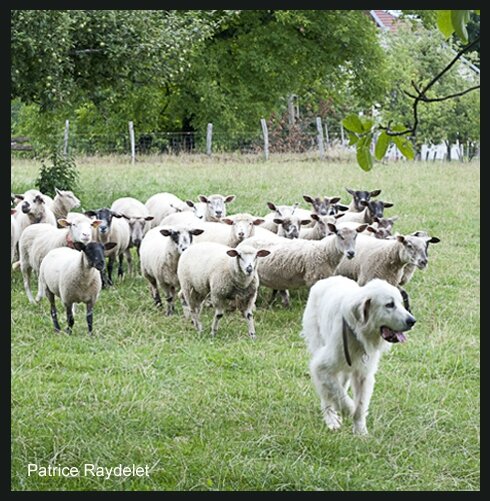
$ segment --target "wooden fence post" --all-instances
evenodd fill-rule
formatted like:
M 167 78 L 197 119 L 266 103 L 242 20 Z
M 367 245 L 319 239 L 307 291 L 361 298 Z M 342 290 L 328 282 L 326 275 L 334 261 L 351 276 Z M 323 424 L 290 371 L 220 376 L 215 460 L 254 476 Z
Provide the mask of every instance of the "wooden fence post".
M 134 164 L 135 162 L 135 141 L 134 130 L 134 126 L 132 121 L 129 121 L 129 131 L 130 137 L 131 157 L 131 163 Z
M 67 120 L 65 121 L 64 140 L 63 153 L 66 158 L 68 152 L 68 148 L 69 128 L 69 120 Z
M 322 126 L 321 117 L 316 117 L 316 124 L 318 133 L 317 138 L 319 151 L 320 159 L 324 159 L 325 157 L 324 141 L 323 136 L 323 130 Z
M 329 146 L 330 145 L 330 141 L 329 136 L 327 123 L 325 123 L 325 137 L 327 146 Z
M 269 145 L 268 130 L 267 126 L 266 121 L 263 117 L 260 121 L 261 123 L 262 130 L 264 141 L 264 154 L 265 160 L 268 160 L 269 156 Z
M 212 136 L 213 124 L 208 122 L 207 126 L 206 145 L 206 154 L 211 157 L 212 145 Z
M 344 129 L 342 123 L 341 124 L 341 144 L 343 147 L 345 142 L 344 133 Z

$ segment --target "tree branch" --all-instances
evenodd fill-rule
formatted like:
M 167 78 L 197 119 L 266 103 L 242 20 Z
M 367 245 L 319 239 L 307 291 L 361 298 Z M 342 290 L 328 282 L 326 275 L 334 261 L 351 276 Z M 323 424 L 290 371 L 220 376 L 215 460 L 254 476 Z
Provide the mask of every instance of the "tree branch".
M 389 123 L 386 127 L 380 125 L 379 129 L 385 131 L 388 136 L 400 136 L 410 134 L 415 135 L 418 124 L 418 106 L 419 102 L 427 102 L 425 103 L 445 101 L 445 100 L 461 96 L 473 90 L 479 89 L 480 85 L 474 86 L 461 92 L 439 98 L 428 98 L 425 94 L 444 74 L 448 72 L 459 59 L 467 52 L 477 45 L 480 41 L 479 35 L 475 40 L 460 50 L 447 66 L 436 75 L 423 89 L 419 89 L 417 85 L 412 81 L 411 84 L 418 94 L 414 95 L 406 91 L 403 92 L 414 100 L 413 107 L 413 114 L 414 120 L 412 126 L 408 126 L 404 131 L 392 131 Z

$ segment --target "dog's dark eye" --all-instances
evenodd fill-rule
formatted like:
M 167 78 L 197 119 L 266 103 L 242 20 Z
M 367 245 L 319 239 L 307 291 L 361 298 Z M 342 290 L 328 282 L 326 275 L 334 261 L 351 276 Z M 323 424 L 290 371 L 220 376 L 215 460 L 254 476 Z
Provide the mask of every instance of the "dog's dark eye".
M 386 304 L 385 306 L 388 308 L 394 308 L 395 306 L 395 304 L 392 300 L 391 302 Z

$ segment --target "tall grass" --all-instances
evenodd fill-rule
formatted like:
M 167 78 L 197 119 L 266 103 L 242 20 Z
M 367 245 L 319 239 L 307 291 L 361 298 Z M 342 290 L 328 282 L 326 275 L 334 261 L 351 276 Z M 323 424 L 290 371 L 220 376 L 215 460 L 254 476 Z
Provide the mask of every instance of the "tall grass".
M 266 305 L 270 291 L 261 289 L 256 316 L 257 341 L 247 339 L 245 321 L 233 312 L 225 315 L 215 340 L 209 334 L 212 311 L 204 312 L 205 333 L 199 336 L 183 318 L 179 304 L 176 316 L 168 318 L 154 308 L 147 286 L 141 276 L 127 277 L 102 294 L 95 308 L 94 337 L 87 337 L 83 308 L 78 308 L 73 335 L 53 333 L 47 301 L 35 306 L 28 304 L 18 272 L 12 272 L 11 328 L 12 370 L 12 490 L 478 490 L 480 485 L 479 404 L 479 164 L 441 163 L 403 163 L 379 165 L 367 175 L 351 162 L 334 162 L 274 156 L 267 164 L 254 157 L 186 157 L 156 158 L 131 166 L 126 159 L 116 157 L 79 159 L 82 206 L 86 209 L 108 206 L 119 196 L 133 196 L 143 201 L 156 192 L 167 191 L 195 200 L 199 194 L 221 193 L 238 195 L 228 210 L 265 214 L 267 201 L 282 203 L 302 201 L 302 194 L 342 195 L 343 202 L 349 201 L 345 187 L 383 190 L 379 198 L 395 204 L 388 214 L 401 216 L 396 226 L 401 233 L 424 229 L 442 240 L 431 248 L 429 269 L 416 273 L 408 288 L 418 322 L 405 344 L 395 346 L 381 362 L 368 419 L 370 434 L 366 439 L 352 435 L 350 421 L 337 434 L 326 430 L 308 372 L 308 355 L 299 334 L 307 290 L 293 292 L 291 309 Z M 92 462 L 107 467 L 123 464 L 149 465 L 149 477 L 110 478 L 88 477 L 71 478 L 27 476 L 27 464 L 77 466 Z M 28 160 L 12 161 L 12 192 L 22 192 L 32 187 L 40 166 Z

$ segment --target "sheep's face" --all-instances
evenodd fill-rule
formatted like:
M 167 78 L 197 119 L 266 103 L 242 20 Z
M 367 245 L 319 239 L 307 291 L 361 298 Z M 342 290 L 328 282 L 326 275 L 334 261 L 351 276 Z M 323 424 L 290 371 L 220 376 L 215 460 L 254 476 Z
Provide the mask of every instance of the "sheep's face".
M 366 224 L 361 225 L 356 229 L 347 228 L 343 228 L 337 229 L 335 225 L 329 222 L 327 225 L 330 232 L 335 235 L 335 243 L 338 250 L 348 259 L 352 259 L 355 255 L 355 247 L 356 243 L 357 235 L 366 229 L 368 225 Z
M 95 218 L 101 221 L 101 222 L 97 229 L 101 235 L 107 235 L 110 231 L 113 218 L 114 217 L 120 218 L 123 217 L 120 213 L 115 212 L 108 208 L 103 208 L 96 211 L 86 211 L 85 215 L 93 219 Z
M 232 225 L 232 230 L 234 238 L 240 242 L 247 238 L 253 236 L 254 232 L 254 227 L 264 222 L 264 219 L 254 219 L 250 218 L 237 218 L 233 219 L 225 218 L 221 220 L 226 224 Z
M 334 216 L 338 215 L 341 211 L 347 211 L 349 207 L 338 203 L 331 203 L 333 204 L 329 204 L 328 209 L 327 207 L 326 215 L 330 216 Z
M 236 258 L 236 260 L 239 270 L 246 276 L 251 276 L 255 272 L 257 263 L 257 257 L 264 257 L 270 254 L 270 251 L 266 250 L 257 250 L 249 246 L 245 246 L 239 250 L 235 249 L 231 249 L 227 251 L 228 256 Z
M 301 225 L 305 225 L 310 223 L 310 220 L 302 220 L 298 217 L 292 216 L 282 218 L 277 218 L 272 221 L 282 227 L 282 233 L 285 238 L 290 239 L 295 239 L 299 237 L 299 232 Z
M 360 212 L 364 209 L 367 202 L 373 197 L 378 196 L 381 192 L 381 190 L 374 190 L 370 192 L 368 191 L 357 190 L 353 190 L 346 188 L 347 192 L 352 195 L 353 199 L 354 206 L 356 211 Z
M 391 235 L 391 231 L 395 222 L 398 218 L 399 217 L 395 216 L 390 218 L 384 217 L 379 218 L 379 217 L 373 217 L 374 223 L 376 223 L 378 228 L 381 228 L 386 229 Z M 420 235 L 415 235 L 418 236 Z
M 340 201 L 340 197 L 331 197 L 333 198 L 326 197 L 322 198 L 318 197 L 314 198 L 307 195 L 304 195 L 303 197 L 305 201 L 311 204 L 315 213 L 321 216 L 330 215 L 334 215 L 338 212 L 330 207 Z
M 436 237 L 431 237 L 425 232 L 416 232 L 416 234 L 421 234 L 422 236 L 411 235 L 405 236 L 400 235 L 395 238 L 403 244 L 402 253 L 402 259 L 406 262 L 414 265 L 421 269 L 425 269 L 428 264 L 428 251 L 429 243 L 438 243 L 440 240 Z
M 201 234 L 204 230 L 200 229 L 182 230 L 163 229 L 159 231 L 163 236 L 170 237 L 170 238 L 176 247 L 179 254 L 181 254 L 192 244 L 193 236 Z
M 78 241 L 87 244 L 92 240 L 92 228 L 95 228 L 101 223 L 100 220 L 95 220 L 91 221 L 87 220 L 88 221 L 73 221 L 70 225 L 72 236 L 73 241 Z
M 128 222 L 130 229 L 130 236 L 132 244 L 139 247 L 143 238 L 145 231 L 147 227 L 147 221 L 150 221 L 155 217 L 151 216 L 144 217 L 129 217 Z
M 273 211 L 278 218 L 288 217 L 292 215 L 298 206 L 300 204 L 296 203 L 292 206 L 282 205 L 277 205 L 271 202 L 268 202 L 267 205 L 270 210 Z
M 212 195 L 208 197 L 201 195 L 199 197 L 200 201 L 206 204 L 206 209 L 208 216 L 208 220 L 215 221 L 219 221 L 221 218 L 226 216 L 226 204 L 232 202 L 235 198 L 234 194 L 226 197 L 224 197 L 221 195 Z
M 194 203 L 194 202 L 190 200 L 186 200 L 186 204 L 190 207 L 193 212 L 194 216 L 199 219 L 204 220 L 206 215 L 207 207 L 207 203 L 203 202 Z
M 370 216 L 374 221 L 374 218 L 382 218 L 384 213 L 384 208 L 388 208 L 393 206 L 393 204 L 389 202 L 377 201 L 370 201 L 362 204 L 366 207 Z
M 74 208 L 76 208 L 80 206 L 80 200 L 74 195 L 72 191 L 66 190 L 59 190 L 55 188 L 56 194 L 57 196 L 61 198 L 63 205 L 68 211 Z
M 84 247 L 83 252 L 85 253 L 89 266 L 98 270 L 98 271 L 102 271 L 105 265 L 104 246 L 103 244 L 95 242 L 90 242 Z

